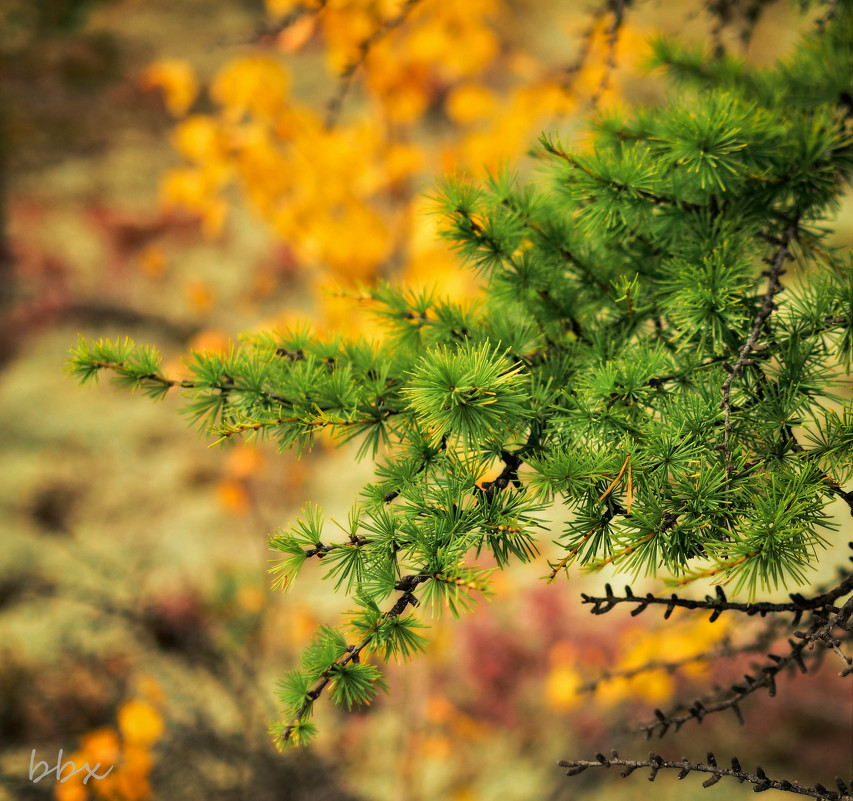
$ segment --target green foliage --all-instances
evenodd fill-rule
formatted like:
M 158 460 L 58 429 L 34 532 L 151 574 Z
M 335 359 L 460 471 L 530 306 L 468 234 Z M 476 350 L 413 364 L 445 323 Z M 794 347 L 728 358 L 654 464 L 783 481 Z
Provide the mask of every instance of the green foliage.
M 113 375 L 113 382 L 116 386 L 133 391 L 139 389 L 147 396 L 156 400 L 163 398 L 170 388 L 179 383 L 166 378 L 160 374 L 161 358 L 157 350 L 149 347 L 136 347 L 129 338 L 113 343 L 102 339 L 89 344 L 81 334 L 77 346 L 72 348 L 67 367 L 69 373 L 83 384 L 97 380 L 102 369 L 109 369 Z
M 679 81 L 678 99 L 663 107 L 594 121 L 597 139 L 588 152 L 571 152 L 554 135 L 541 137 L 544 179 L 524 187 L 507 171 L 480 188 L 461 178 L 446 181 L 435 201 L 445 234 L 485 283 L 480 299 L 468 304 L 386 284 L 364 290 L 388 332 L 381 343 L 316 338 L 306 329 L 253 336 L 228 355 L 190 354 L 186 380 L 163 377 L 156 352 L 129 343 L 79 342 L 68 368 L 83 383 L 110 369 L 119 384 L 159 398 L 173 386 L 184 392 L 189 420 L 217 439 L 274 437 L 281 448 L 305 449 L 322 428 L 377 460 L 375 479 L 362 492 L 342 535 L 330 541 L 316 506 L 270 540 L 280 557 L 272 569 L 278 585 L 287 587 L 312 558 L 335 587 L 355 600 L 347 634 L 326 626 L 279 688 L 285 722 L 272 731 L 284 742 L 304 742 L 315 733 L 307 718 L 324 687 L 340 708 L 368 703 L 383 684 L 378 668 L 361 661 L 362 655 L 408 659 L 426 646 L 416 608 L 460 614 L 487 592 L 492 571 L 537 558 L 540 531 L 549 529 L 547 508 L 556 498 L 572 513 L 555 543 L 561 556 L 550 565 L 552 580 L 576 563 L 591 571 L 609 565 L 637 576 L 664 574 L 680 582 L 713 575 L 754 599 L 763 592 L 803 581 L 834 528 L 826 509 L 852 477 L 853 406 L 842 385 L 853 355 L 853 260 L 830 242 L 831 222 L 853 171 L 850 68 L 851 6 L 843 1 L 823 33 L 809 37 L 787 63 L 765 71 L 658 40 L 652 62 Z
M 485 343 L 474 349 L 466 343 L 453 350 L 439 346 L 429 351 L 420 361 L 404 394 L 415 414 L 420 427 L 430 433 L 432 444 L 438 444 L 446 437 L 455 435 L 465 440 L 468 447 L 475 447 L 491 438 L 501 443 L 508 435 L 517 434 L 520 422 L 526 412 L 526 395 L 521 386 L 523 379 L 519 374 L 523 367 L 521 363 L 511 366 Z

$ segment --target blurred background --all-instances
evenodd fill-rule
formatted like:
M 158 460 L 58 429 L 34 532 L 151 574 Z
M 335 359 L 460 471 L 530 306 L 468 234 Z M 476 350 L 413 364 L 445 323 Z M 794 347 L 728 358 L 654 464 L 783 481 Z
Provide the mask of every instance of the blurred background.
M 640 72 L 648 36 L 662 31 L 767 65 L 788 51 L 821 10 L 803 16 L 794 4 L 762 0 L 588 4 L 542 0 L 330 0 L 325 4 L 267 0 L 0 0 L 0 645 L 0 799 L 229 799 L 449 799 L 453 801 L 702 797 L 701 781 L 589 774 L 566 780 L 555 761 L 613 749 L 642 759 L 650 747 L 624 729 L 716 685 L 739 680 L 756 654 L 744 653 L 712 668 L 700 658 L 677 672 L 660 669 L 583 688 L 603 673 L 635 668 L 666 653 L 671 661 L 749 641 L 761 621 L 678 617 L 665 626 L 658 610 L 593 618 L 578 594 L 602 589 L 602 576 L 544 584 L 549 542 L 538 564 L 501 575 L 495 598 L 461 621 L 437 621 L 427 655 L 388 670 L 391 693 L 363 712 L 339 716 L 329 703 L 319 705 L 321 736 L 310 749 L 279 755 L 268 742 L 276 678 L 294 664 L 318 623 L 334 623 L 346 605 L 306 568 L 291 595 L 270 591 L 268 534 L 289 523 L 309 498 L 341 521 L 371 470 L 325 440 L 301 459 L 263 446 L 208 447 L 181 419 L 174 396 L 158 404 L 101 386 L 80 390 L 63 373 L 63 361 L 77 336 L 131 337 L 162 349 L 171 375 L 180 375 L 185 351 L 223 349 L 243 331 L 288 326 L 307 318 L 318 332 L 373 333 L 373 322 L 358 309 L 357 284 L 382 278 L 434 285 L 449 295 L 477 290 L 437 231 L 426 199 L 443 173 L 459 170 L 481 176 L 508 160 L 523 176 L 535 176 L 536 161 L 523 155 L 544 128 L 582 145 L 588 113 L 659 100 L 660 80 Z M 708 749 L 805 783 L 827 782 L 849 766 L 851 698 L 829 661 L 805 677 L 784 677 L 775 700 L 759 693 L 743 706 L 747 727 L 719 714 L 653 745 L 667 757 L 703 760 Z M 58 758 L 116 766 L 108 778 L 83 784 L 29 781 L 32 749 L 52 767 Z M 841 529 L 821 565 L 818 581 L 830 582 L 846 560 L 851 518 L 836 504 Z M 849 201 L 837 237 L 851 242 Z

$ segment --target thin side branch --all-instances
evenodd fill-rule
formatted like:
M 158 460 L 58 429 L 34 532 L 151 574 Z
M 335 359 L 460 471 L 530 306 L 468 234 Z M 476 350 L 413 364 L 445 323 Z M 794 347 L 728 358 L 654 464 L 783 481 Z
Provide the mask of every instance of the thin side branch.
M 304 702 L 291 718 L 279 737 L 282 744 L 288 742 L 299 722 L 304 719 L 331 680 L 333 668 L 358 661 L 361 653 L 373 640 L 372 634 L 368 634 L 358 645 L 350 645 L 342 655 L 321 676 L 306 695 Z M 410 606 L 417 606 L 419 602 L 413 592 L 418 585 L 432 578 L 431 576 L 414 574 L 405 576 L 395 585 L 395 589 L 402 593 L 391 608 L 383 614 L 382 619 L 393 619 L 398 617 Z
M 327 130 L 334 128 L 336 124 L 355 74 L 365 62 L 370 51 L 371 47 L 405 22 L 410 13 L 421 0 L 408 0 L 396 16 L 380 25 L 374 32 L 359 43 L 358 53 L 354 59 L 347 64 L 340 74 L 337 91 L 327 105 L 325 125 Z
M 692 772 L 711 774 L 701 785 L 707 789 L 726 777 L 734 778 L 740 783 L 747 782 L 753 785 L 753 792 L 759 792 L 773 789 L 809 797 L 823 801 L 853 801 L 849 785 L 839 777 L 834 778 L 839 791 L 831 791 L 820 784 L 810 787 L 803 787 L 796 782 L 783 779 L 770 779 L 761 767 L 757 767 L 754 774 L 743 769 L 737 758 L 731 758 L 731 768 L 719 767 L 713 752 L 707 752 L 706 763 L 691 762 L 685 757 L 677 761 L 668 761 L 652 751 L 647 760 L 628 760 L 620 758 L 616 751 L 612 751 L 609 758 L 600 753 L 595 755 L 595 761 L 583 760 L 561 760 L 557 765 L 568 769 L 567 776 L 575 776 L 590 768 L 601 768 L 622 767 L 621 776 L 626 777 L 638 769 L 648 768 L 650 772 L 648 779 L 653 782 L 661 770 L 679 770 L 678 778 L 683 779 Z
M 585 165 L 575 156 L 567 152 L 559 145 L 542 136 L 540 141 L 548 152 L 567 162 L 572 168 L 581 170 L 589 177 L 601 185 L 634 192 L 637 196 L 649 201 L 656 205 L 664 205 L 673 206 L 683 210 L 699 211 L 703 208 L 700 204 L 695 203 L 643 189 L 599 175 Z
M 754 320 L 751 334 L 740 350 L 738 358 L 734 365 L 722 363 L 728 374 L 722 386 L 723 399 L 719 405 L 724 411 L 724 441 L 722 447 L 725 459 L 726 489 L 729 490 L 733 466 L 731 460 L 731 434 L 732 430 L 731 419 L 732 406 L 730 398 L 732 383 L 741 373 L 744 367 L 752 364 L 751 354 L 757 350 L 759 334 L 776 306 L 774 298 L 782 288 L 780 279 L 784 272 L 783 267 L 786 261 L 793 258 L 789 248 L 792 241 L 797 235 L 800 217 L 796 214 L 779 239 L 771 238 L 778 247 L 774 256 L 770 261 L 769 284 L 760 309 Z
M 823 618 L 816 613 L 811 629 L 805 632 L 801 631 L 795 631 L 793 636 L 808 641 L 812 649 L 819 640 L 839 656 L 845 664 L 845 668 L 841 673 L 841 677 L 853 674 L 853 658 L 844 654 L 840 648 L 841 640 L 833 635 L 834 628 L 839 628 L 847 632 L 853 631 L 853 622 L 850 617 L 853 613 L 853 595 L 836 614 Z
M 613 15 L 612 21 L 608 28 L 607 33 L 608 38 L 607 45 L 608 50 L 605 70 L 598 87 L 591 100 L 592 106 L 596 107 L 608 87 L 612 74 L 616 69 L 616 46 L 618 42 L 620 31 L 623 25 L 625 8 L 628 3 L 624 0 L 611 0 L 608 4 Z
M 748 696 L 763 688 L 767 689 L 771 697 L 776 695 L 776 678 L 784 669 L 796 666 L 802 674 L 808 671 L 805 660 L 815 655 L 814 646 L 818 641 L 832 651 L 841 643 L 832 636 L 832 629 L 848 625 L 850 612 L 853 608 L 853 600 L 840 611 L 833 607 L 835 614 L 828 618 L 816 613 L 807 632 L 794 632 L 799 641 L 788 640 L 789 652 L 783 656 L 772 653 L 768 654 L 769 663 L 763 666 L 756 665 L 754 671 L 757 675 L 745 674 L 743 683 L 735 684 L 712 699 L 697 700 L 684 712 L 665 713 L 659 709 L 654 710 L 655 720 L 642 725 L 637 730 L 649 737 L 656 732 L 662 738 L 672 725 L 677 732 L 685 722 L 692 720 L 700 722 L 709 714 L 731 709 L 740 724 L 744 723 L 739 704 Z M 842 652 L 847 667 L 841 676 L 851 674 L 850 664 Z M 816 655 L 822 655 L 823 651 L 818 651 Z
M 614 596 L 610 583 L 605 585 L 605 596 L 600 597 L 581 594 L 583 604 L 593 604 L 591 613 L 597 615 L 605 614 L 621 603 L 637 604 L 631 612 L 632 617 L 640 614 L 651 605 L 666 606 L 665 618 L 669 618 L 675 608 L 694 609 L 706 609 L 712 612 L 710 619 L 713 623 L 725 611 L 736 611 L 752 616 L 758 614 L 763 617 L 770 613 L 795 613 L 794 625 L 798 624 L 803 612 L 822 609 L 831 605 L 835 601 L 853 592 L 853 574 L 849 574 L 834 588 L 825 593 L 809 598 L 796 593 L 790 593 L 791 601 L 779 603 L 770 602 L 744 603 L 729 601 L 722 587 L 718 585 L 715 587 L 716 597 L 706 596 L 703 600 L 680 598 L 674 592 L 669 598 L 656 596 L 651 593 L 641 596 L 635 595 L 629 585 L 625 586 L 625 596 Z
M 248 432 L 259 431 L 268 428 L 291 424 L 302 424 L 306 430 L 317 430 L 329 427 L 334 428 L 344 428 L 354 426 L 364 426 L 375 425 L 394 415 L 403 413 L 402 410 L 385 409 L 380 417 L 352 418 L 330 417 L 322 417 L 307 419 L 298 416 L 278 417 L 255 422 L 240 422 L 213 428 L 214 432 L 219 435 L 220 439 L 225 439 Z

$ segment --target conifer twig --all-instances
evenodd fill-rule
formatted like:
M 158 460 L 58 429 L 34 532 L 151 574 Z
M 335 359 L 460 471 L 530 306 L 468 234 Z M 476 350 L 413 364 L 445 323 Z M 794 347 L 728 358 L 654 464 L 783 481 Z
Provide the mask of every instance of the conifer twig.
M 569 565 L 577 555 L 583 546 L 598 529 L 600 525 L 597 525 L 581 537 L 577 544 L 572 547 L 560 561 L 554 564 L 548 564 L 552 569 L 550 573 L 545 577 L 547 583 L 553 583 L 558 573 Z
M 506 203 L 521 219 L 526 228 L 537 234 L 542 240 L 557 251 L 561 257 L 577 268 L 604 293 L 610 292 L 608 285 L 599 278 L 594 268 L 584 261 L 564 244 L 556 242 L 543 228 L 537 221 L 531 218 L 529 214 L 507 199 Z M 479 234 L 482 241 L 483 229 L 471 217 L 460 210 L 456 210 L 465 215 L 465 216 L 475 233 Z
M 240 386 L 234 383 L 230 376 L 223 376 L 221 383 L 211 384 L 203 384 L 187 379 L 174 379 L 158 373 L 151 373 L 139 375 L 131 370 L 122 362 L 114 362 L 99 360 L 93 360 L 92 365 L 100 370 L 109 370 L 119 375 L 132 376 L 141 381 L 147 381 L 162 385 L 169 388 L 218 390 L 224 393 L 231 392 L 241 392 L 252 393 L 269 400 L 282 404 L 293 405 L 292 401 L 277 393 Z
M 350 645 L 342 655 L 322 675 L 309 690 L 302 704 L 292 716 L 277 738 L 284 744 L 288 742 L 299 722 L 303 720 L 306 715 L 332 679 L 333 668 L 346 665 L 352 662 L 358 662 L 362 651 L 369 646 L 373 639 L 372 634 L 367 634 L 358 645 Z M 383 620 L 399 618 L 409 605 L 415 606 L 419 603 L 413 592 L 418 585 L 434 577 L 417 573 L 405 576 L 396 583 L 394 589 L 402 592 L 392 607 L 381 616 Z
M 581 170 L 591 179 L 604 186 L 615 188 L 621 190 L 630 190 L 640 197 L 651 202 L 656 205 L 662 205 L 673 206 L 683 210 L 698 211 L 705 208 L 699 204 L 634 186 L 598 174 L 582 163 L 580 159 L 564 150 L 560 145 L 553 142 L 544 135 L 539 140 L 548 152 L 567 162 L 573 168 Z
M 482 482 L 480 488 L 489 500 L 496 491 L 506 488 L 511 483 L 518 489 L 522 486 L 518 476 L 518 470 L 523 462 L 521 455 L 529 446 L 524 446 L 518 451 L 513 453 L 502 449 L 501 457 L 504 462 L 505 466 L 500 475 L 493 481 Z M 529 443 L 533 437 L 532 431 L 528 442 Z
M 710 619 L 713 623 L 725 611 L 734 611 L 744 613 L 749 616 L 758 615 L 763 617 L 771 613 L 795 613 L 794 626 L 798 623 L 803 613 L 807 611 L 827 608 L 836 600 L 853 592 L 853 574 L 848 574 L 837 586 L 829 591 L 813 597 L 807 598 L 798 593 L 790 593 L 790 602 L 760 602 L 746 603 L 729 601 L 721 585 L 715 587 L 716 597 L 708 596 L 701 600 L 678 597 L 675 593 L 668 597 L 655 596 L 651 593 L 641 596 L 635 595 L 629 585 L 625 585 L 625 596 L 614 596 L 610 583 L 605 584 L 605 596 L 592 596 L 582 593 L 582 604 L 593 604 L 592 614 L 597 615 L 605 614 L 621 603 L 635 604 L 636 606 L 631 612 L 632 617 L 638 615 L 651 605 L 666 606 L 665 618 L 669 618 L 676 607 L 692 610 L 704 609 L 712 612 Z
M 627 777 L 637 769 L 650 768 L 649 781 L 654 781 L 660 770 L 679 770 L 678 778 L 683 779 L 692 772 L 711 774 L 710 778 L 704 781 L 702 786 L 707 789 L 725 777 L 735 778 L 740 783 L 746 782 L 752 784 L 754 793 L 774 789 L 813 798 L 819 801 L 853 801 L 850 786 L 840 777 L 834 778 L 839 792 L 831 791 L 820 784 L 810 787 L 803 787 L 796 782 L 782 779 L 770 779 L 761 767 L 757 767 L 754 774 L 743 769 L 738 759 L 733 757 L 730 769 L 718 766 L 714 753 L 708 751 L 705 763 L 691 762 L 685 757 L 677 761 L 668 761 L 652 751 L 647 760 L 629 760 L 620 758 L 616 751 L 612 751 L 609 758 L 598 752 L 593 760 L 559 760 L 558 765 L 563 768 L 568 768 L 567 776 L 575 776 L 590 768 L 622 767 L 621 777 Z
M 285 417 L 278 417 L 252 422 L 246 421 L 212 428 L 222 439 L 227 439 L 233 436 L 248 432 L 256 432 L 267 428 L 299 423 L 309 429 L 338 428 L 373 425 L 386 419 L 391 416 L 403 413 L 401 410 L 385 409 L 381 417 L 347 418 L 330 417 L 306 418 L 293 415 Z
M 837 627 L 847 632 L 853 631 L 853 623 L 851 619 L 853 612 L 853 595 L 836 614 L 823 617 L 815 613 L 812 626 L 809 631 L 794 631 L 793 636 L 807 641 L 813 649 L 815 642 L 820 641 L 839 656 L 845 664 L 845 668 L 841 675 L 845 676 L 853 673 L 853 658 L 846 655 L 840 650 L 840 640 L 833 636 L 833 630 Z
M 647 385 L 660 388 L 663 384 L 685 379 L 695 375 L 696 371 L 721 365 L 726 360 L 726 356 L 716 356 L 708 359 L 682 372 L 673 372 L 660 376 L 656 376 L 647 380 Z M 805 330 L 798 330 L 795 335 L 799 341 L 807 340 L 826 333 L 835 328 L 849 325 L 848 319 L 840 315 L 829 315 L 820 322 Z M 777 340 L 773 344 L 773 350 L 779 352 L 790 342 L 790 338 Z M 762 355 L 770 353 L 770 347 L 765 351 L 761 351 Z

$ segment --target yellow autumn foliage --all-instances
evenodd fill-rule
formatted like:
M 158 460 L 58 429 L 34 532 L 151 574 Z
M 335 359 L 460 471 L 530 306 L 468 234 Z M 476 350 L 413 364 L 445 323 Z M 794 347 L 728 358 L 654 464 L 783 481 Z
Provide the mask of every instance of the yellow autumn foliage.
M 225 118 L 232 121 L 240 120 L 246 113 L 261 118 L 272 118 L 281 111 L 287 100 L 290 84 L 289 72 L 278 59 L 264 55 L 256 55 L 235 60 L 224 66 L 215 76 L 209 88 L 210 98 L 220 105 Z
M 581 675 L 571 664 L 561 663 L 552 668 L 549 672 L 546 679 L 544 694 L 549 707 L 559 711 L 565 711 L 574 707 L 579 703 L 578 689 L 582 683 Z
M 221 128 L 213 118 L 208 115 L 194 114 L 181 121 L 175 128 L 172 135 L 172 142 L 177 152 L 191 162 L 202 165 L 208 163 L 225 162 L 224 144 Z
M 318 287 L 327 280 L 352 285 L 390 274 L 442 285 L 443 291 L 463 291 L 454 260 L 433 237 L 427 246 L 418 243 L 419 190 L 439 171 L 463 170 L 474 173 L 497 168 L 533 142 L 538 131 L 580 107 L 579 95 L 601 94 L 600 103 L 616 100 L 620 90 L 618 76 L 608 75 L 608 94 L 601 91 L 611 60 L 627 64 L 638 59 L 640 34 L 623 24 L 610 52 L 612 15 L 605 15 L 594 29 L 587 61 L 571 80 L 507 37 L 513 25 L 507 6 L 499 0 L 327 0 L 323 3 L 267 0 L 270 24 L 283 26 L 277 32 L 278 50 L 251 53 L 222 65 L 207 89 L 215 108 L 207 114 L 193 114 L 176 123 L 172 143 L 187 164 L 167 171 L 160 191 L 163 205 L 196 214 L 207 237 L 217 237 L 225 227 L 234 185 L 276 239 L 286 243 L 302 267 L 314 276 L 309 283 Z M 170 110 L 178 117 L 186 113 L 195 96 L 192 69 L 171 59 L 150 66 L 146 85 L 162 87 Z M 301 53 L 311 41 L 320 42 L 331 79 L 328 93 L 318 101 L 303 101 L 292 94 L 294 79 L 299 76 Z M 330 113 L 327 103 L 339 91 L 346 101 L 346 113 Z M 425 122 L 437 112 L 445 114 L 442 133 L 430 132 Z M 210 306 L 190 298 L 199 313 Z
M 481 84 L 465 84 L 455 87 L 449 91 L 445 100 L 445 109 L 449 118 L 459 125 L 466 126 L 476 122 L 488 119 L 494 116 L 498 105 L 498 99 L 492 90 Z
M 158 711 L 150 704 L 141 700 L 133 700 L 120 707 L 118 718 L 119 727 L 124 742 L 136 745 L 147 746 L 159 740 L 162 735 L 164 727 L 163 720 Z
M 155 762 L 150 748 L 164 735 L 164 721 L 156 706 L 150 700 L 132 699 L 121 706 L 118 712 L 118 728 L 103 727 L 92 731 L 81 737 L 80 748 L 69 757 L 78 768 L 86 763 L 98 776 L 83 784 L 88 774 L 84 770 L 54 786 L 55 801 L 150 801 L 151 787 L 148 777 Z M 143 677 L 141 684 L 145 695 L 153 699 L 163 698 L 159 686 L 148 677 Z
M 633 671 L 648 665 L 681 663 L 677 673 L 686 677 L 696 678 L 706 674 L 708 667 L 707 660 L 693 659 L 712 650 L 730 631 L 728 624 L 723 617 L 712 624 L 702 617 L 685 622 L 671 623 L 652 633 L 647 632 L 639 638 L 633 629 L 627 629 L 620 640 L 619 660 L 611 669 L 614 674 Z M 653 667 L 630 677 L 617 676 L 602 682 L 596 690 L 596 699 L 606 705 L 616 705 L 633 698 L 639 698 L 653 705 L 659 705 L 671 700 L 676 688 L 674 675 L 664 667 Z

